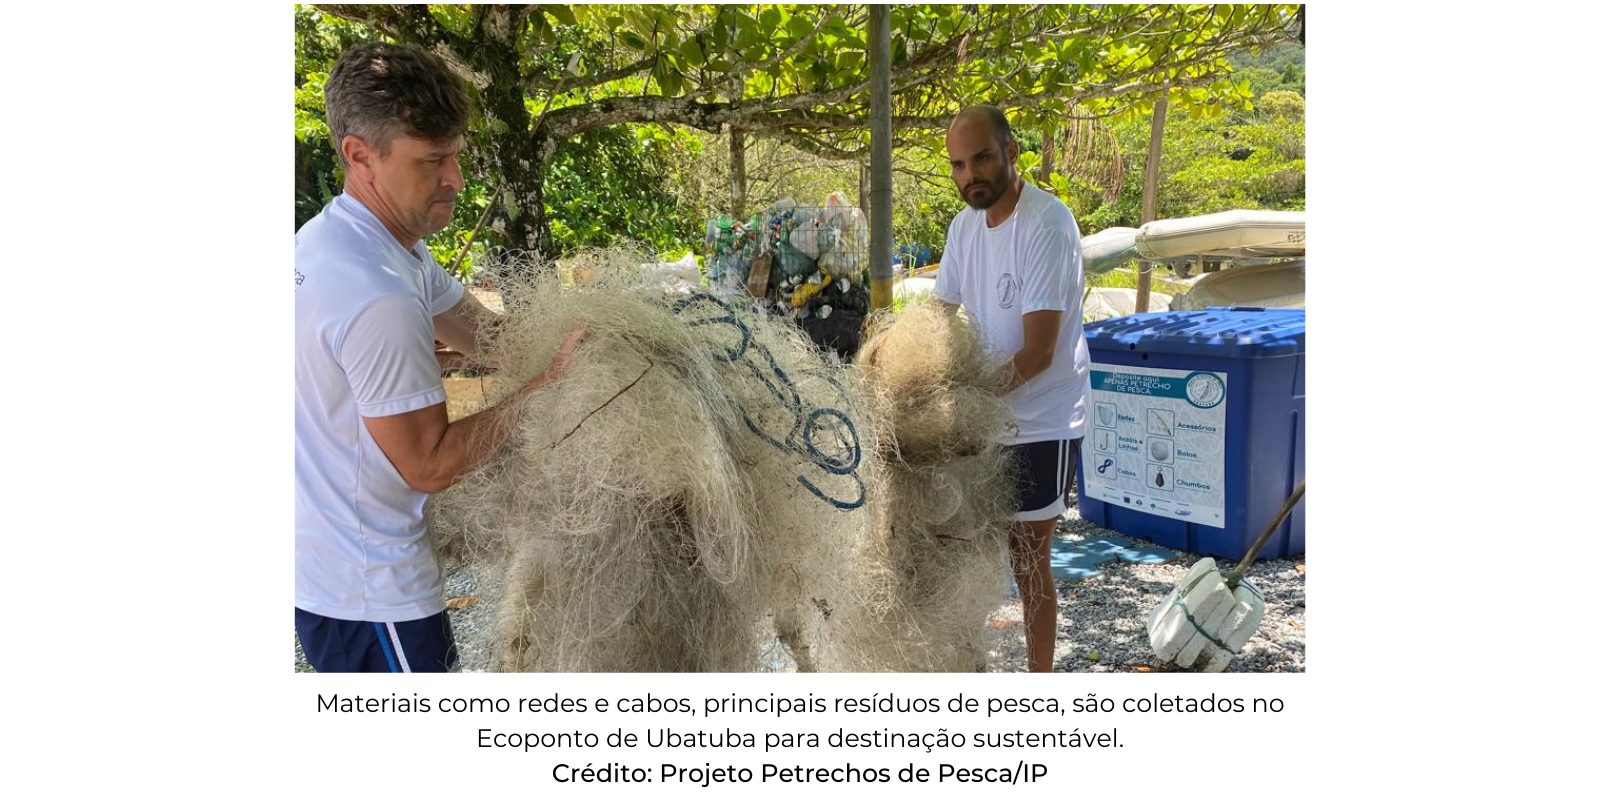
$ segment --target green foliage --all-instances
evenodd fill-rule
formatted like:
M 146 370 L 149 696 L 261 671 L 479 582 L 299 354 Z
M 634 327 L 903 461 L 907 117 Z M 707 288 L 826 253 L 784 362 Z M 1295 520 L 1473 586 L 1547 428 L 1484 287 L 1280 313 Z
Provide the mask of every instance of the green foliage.
M 678 209 L 678 201 L 668 189 L 666 165 L 675 157 L 697 151 L 701 143 L 683 130 L 656 125 L 625 125 L 580 135 L 560 146 L 546 173 L 545 198 L 557 249 L 563 252 L 586 246 L 605 245 L 623 239 L 640 241 L 660 250 L 683 246 L 695 236 L 696 222 Z M 296 229 L 317 213 L 341 191 L 344 176 L 328 134 L 324 106 L 324 82 L 339 54 L 351 46 L 380 38 L 364 27 L 333 18 L 308 6 L 295 6 L 296 81 L 295 102 L 296 168 Z M 426 241 L 440 264 L 449 266 L 466 246 L 466 240 L 489 201 L 493 186 L 483 160 L 494 132 L 478 117 L 469 132 L 470 146 L 461 159 L 467 188 L 458 197 L 454 224 Z M 486 225 L 459 263 L 458 276 L 469 279 L 474 265 L 491 247 L 503 244 L 498 233 Z
M 1305 96 L 1304 71 L 1304 57 L 1305 49 L 1298 41 L 1288 40 L 1277 44 L 1261 52 L 1239 51 L 1229 56 L 1228 61 L 1237 70 L 1236 75 L 1249 78 L 1258 95 L 1281 89 Z
M 330 140 L 323 109 L 323 87 L 327 76 L 326 72 L 313 72 L 302 76 L 301 85 L 295 89 L 295 145 L 296 163 L 295 226 L 297 230 L 333 198 L 343 181 L 342 171 Z
M 377 35 L 365 27 L 327 16 L 309 6 L 296 5 L 294 10 L 295 32 L 295 149 L 296 161 L 295 224 L 296 230 L 313 216 L 338 193 L 343 177 L 333 145 L 329 140 L 323 104 L 323 88 L 328 74 L 340 53 L 348 47 L 379 39 Z
M 1156 218 L 1178 218 L 1239 208 L 1254 209 L 1303 210 L 1305 206 L 1304 123 L 1284 120 L 1259 121 L 1253 119 L 1235 124 L 1226 120 L 1180 120 L 1168 125 L 1164 136 L 1161 163 L 1162 178 L 1157 191 Z M 1141 221 L 1144 162 L 1142 156 L 1149 143 L 1149 120 L 1133 120 L 1112 126 L 1126 151 L 1135 155 L 1128 159 L 1124 192 L 1118 203 L 1096 205 L 1091 202 L 1077 208 L 1081 225 L 1086 234 L 1115 226 L 1138 226 Z
M 1042 156 L 1036 150 L 1037 144 L 1033 150 L 1022 150 L 1019 154 L 1016 164 L 1016 168 L 1021 175 L 1030 176 L 1036 172 L 1042 161 Z
M 1280 120 L 1239 126 L 1202 126 L 1173 141 L 1170 173 L 1163 164 L 1164 180 L 1157 200 L 1160 208 L 1181 208 L 1194 215 L 1236 208 L 1304 209 L 1304 125 Z M 1160 216 L 1180 216 L 1164 213 Z
M 667 251 L 697 240 L 705 210 L 726 201 L 728 182 L 699 167 L 717 156 L 704 147 L 708 134 L 687 134 L 673 124 L 723 132 L 733 123 L 750 131 L 753 151 L 798 152 L 762 137 L 779 135 L 809 152 L 797 168 L 752 169 L 750 211 L 790 192 L 797 200 L 814 202 L 839 187 L 860 203 L 855 161 L 864 150 L 868 76 L 866 5 L 565 4 L 505 7 L 430 5 L 420 17 L 397 6 L 343 6 L 399 40 L 423 40 L 478 77 L 477 86 L 505 80 L 507 74 L 485 54 L 517 51 L 515 81 L 533 117 L 551 109 L 539 134 L 556 140 L 553 158 L 541 162 L 548 224 L 557 251 L 628 237 Z M 1038 5 L 899 5 L 890 11 L 897 144 L 913 143 L 939 154 L 944 118 L 957 107 L 979 100 L 1009 106 L 1030 167 L 1038 162 L 1038 127 L 1064 113 L 1148 115 L 1153 88 L 1173 84 L 1172 112 L 1211 126 L 1225 126 L 1252 108 L 1251 68 L 1277 78 L 1271 89 L 1303 87 L 1302 73 L 1286 77 L 1272 48 L 1230 73 L 1229 54 L 1241 47 L 1282 39 L 1294 6 Z M 321 116 L 319 81 L 344 46 L 380 36 L 372 30 L 296 6 L 296 86 L 297 180 L 297 224 L 323 204 L 340 182 Z M 894 224 L 897 239 L 940 248 L 945 227 L 962 204 L 939 158 L 898 146 Z M 503 180 L 482 155 L 511 138 L 535 135 L 499 121 L 474 120 L 467 162 L 468 187 L 454 227 L 429 242 L 441 254 L 458 249 L 488 188 Z M 1070 183 L 1056 187 L 1077 208 L 1119 219 L 1130 199 L 1137 218 L 1137 186 L 1114 208 L 1099 208 L 1102 187 Z M 515 185 L 501 200 L 520 228 L 517 200 L 532 197 L 527 186 Z M 1266 186 L 1283 194 L 1294 182 L 1284 178 Z M 493 40 L 493 31 L 510 29 L 515 41 Z M 1292 170 L 1292 159 L 1263 166 Z M 517 231 L 518 247 L 535 240 Z M 818 152 L 840 160 L 822 164 Z M 497 242 L 493 229 L 479 235 Z
M 480 181 L 469 178 L 463 192 L 457 196 L 454 221 L 449 227 L 427 239 L 425 243 L 437 262 L 463 281 L 470 281 L 479 260 L 485 258 L 496 239 L 492 232 L 481 230 L 468 248 L 468 239 L 489 201 L 492 188 Z M 468 174 L 464 167 L 463 174 Z
M 1247 67 L 1236 71 L 1233 76 L 1236 83 L 1247 84 L 1253 95 L 1259 97 L 1271 92 L 1277 91 L 1283 88 L 1283 79 L 1280 73 L 1262 67 Z
M 297 4 L 294 10 L 296 75 L 301 76 L 316 72 L 327 73 L 344 49 L 358 44 L 383 40 L 380 36 L 365 26 L 329 16 L 310 6 Z
M 1104 202 L 1107 192 L 1106 188 L 1082 179 L 1053 172 L 1047 185 L 1073 212 L 1082 231 L 1086 234 L 1109 226 L 1095 221 L 1097 215 L 1106 216 L 1102 209 L 1107 207 Z M 1125 189 L 1120 201 L 1113 208 L 1119 211 L 1126 208 L 1128 203 L 1128 193 Z M 1136 215 L 1138 205 L 1134 205 Z
M 896 6 L 890 16 L 894 103 L 901 118 L 931 119 L 977 99 L 1020 105 L 1023 127 L 1078 106 L 1093 112 L 1148 105 L 1148 92 L 1166 83 L 1183 86 L 1173 104 L 1208 118 L 1248 100 L 1229 78 L 1226 55 L 1240 47 L 1287 37 L 1295 6 L 1266 4 L 1225 6 L 940 4 Z M 585 107 L 603 99 L 654 97 L 694 103 L 736 103 L 760 112 L 744 122 L 752 130 L 776 128 L 831 144 L 859 145 L 868 87 L 867 5 L 733 4 L 536 5 L 518 12 L 520 70 L 539 101 L 567 76 L 575 76 L 553 99 L 552 109 Z M 473 62 L 493 42 L 483 39 L 487 18 L 500 13 L 479 7 L 430 5 L 428 25 L 386 6 L 359 6 L 379 27 L 403 36 L 425 35 L 436 49 L 453 49 L 462 61 Z M 936 122 L 904 133 L 913 137 L 943 126 Z M 643 112 L 618 121 L 640 122 L 650 118 Z
M 922 185 L 907 186 L 904 191 L 897 191 L 893 211 L 895 239 L 897 243 L 912 245 L 925 245 L 930 248 L 934 262 L 941 259 L 949 224 L 965 206 L 953 184 L 946 179 L 945 187 Z
M 1222 115 L 1189 114 L 1170 109 L 1163 141 L 1156 218 L 1177 218 L 1239 208 L 1256 209 L 1305 210 L 1304 97 L 1295 90 L 1304 86 L 1304 47 L 1288 41 L 1257 55 L 1246 51 L 1234 54 L 1229 60 L 1235 67 L 1235 85 L 1243 85 L 1255 100 L 1249 109 L 1241 107 Z M 1145 113 L 1114 119 L 1111 128 L 1125 155 L 1124 192 L 1116 204 L 1105 203 L 1100 189 L 1057 177 L 1056 191 L 1073 208 L 1086 235 L 1112 226 L 1137 226 L 1141 223 L 1144 156 L 1149 147 L 1150 115 Z
M 605 246 L 621 240 L 643 242 L 658 251 L 680 248 L 697 237 L 700 231 L 691 214 L 681 213 L 677 200 L 669 191 L 667 159 L 687 146 L 681 138 L 658 126 L 621 126 L 585 132 L 562 144 L 546 171 L 545 200 L 558 250 L 567 251 L 582 247 Z
M 1305 113 L 1305 99 L 1295 92 L 1279 90 L 1266 94 L 1259 103 L 1260 117 L 1269 120 L 1282 119 L 1291 122 L 1303 122 Z

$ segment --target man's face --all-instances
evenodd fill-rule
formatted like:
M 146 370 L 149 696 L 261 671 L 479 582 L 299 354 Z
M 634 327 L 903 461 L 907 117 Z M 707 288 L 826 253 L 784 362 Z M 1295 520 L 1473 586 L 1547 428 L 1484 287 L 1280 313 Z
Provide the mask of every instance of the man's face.
M 457 159 L 464 145 L 464 137 L 456 137 L 453 141 L 440 142 L 400 135 L 390 142 L 388 152 L 371 162 L 375 187 L 399 222 L 420 239 L 446 228 L 451 222 L 456 197 L 464 187 L 464 179 Z
M 996 203 L 1015 179 L 1014 163 L 1017 155 L 1016 142 L 1009 142 L 1003 148 L 996 140 L 991 124 L 981 117 L 965 117 L 956 119 L 947 134 L 946 143 L 952 178 L 966 203 L 976 209 L 988 209 Z

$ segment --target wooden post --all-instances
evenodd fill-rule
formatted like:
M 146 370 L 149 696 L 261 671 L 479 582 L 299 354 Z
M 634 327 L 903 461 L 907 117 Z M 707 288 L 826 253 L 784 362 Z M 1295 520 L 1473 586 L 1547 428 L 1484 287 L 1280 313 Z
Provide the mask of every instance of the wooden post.
M 1164 88 L 1155 105 L 1153 115 L 1151 139 L 1145 167 L 1142 215 L 1142 225 L 1155 219 L 1156 195 L 1159 182 L 1159 167 L 1167 104 L 1167 92 Z M 1151 272 L 1154 266 L 1151 262 L 1140 260 L 1136 293 L 1135 313 L 1143 313 L 1149 311 L 1149 297 L 1151 289 Z
M 869 121 L 871 133 L 870 157 L 871 181 L 869 260 L 871 285 L 870 299 L 872 310 L 891 307 L 893 303 L 892 244 L 892 133 L 890 113 L 890 50 L 889 5 L 871 5 L 869 13 L 870 105 Z

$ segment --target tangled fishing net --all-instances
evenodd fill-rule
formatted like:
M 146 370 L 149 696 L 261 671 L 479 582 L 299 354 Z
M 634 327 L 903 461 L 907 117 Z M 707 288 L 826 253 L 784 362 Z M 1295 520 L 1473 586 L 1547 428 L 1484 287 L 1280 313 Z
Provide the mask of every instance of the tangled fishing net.
M 588 327 L 564 377 L 517 400 L 505 443 L 428 508 L 437 547 L 501 578 L 493 640 L 494 668 L 506 671 L 747 671 L 760 668 L 762 648 L 777 634 L 802 670 L 967 669 L 986 614 L 1000 603 L 1004 589 L 1005 525 L 1010 513 L 998 457 L 980 428 L 1004 423 L 974 397 L 994 375 L 970 362 L 969 331 L 924 308 L 882 328 L 876 352 L 898 360 L 901 351 L 927 350 L 904 337 L 944 337 L 959 345 L 929 379 L 886 368 L 861 370 L 826 359 L 794 326 L 736 308 L 701 291 L 666 292 L 640 268 L 639 254 L 614 249 L 588 253 L 555 269 L 517 258 L 495 270 L 506 314 L 478 342 L 477 359 L 498 373 L 487 400 L 498 403 L 547 368 L 568 332 L 581 321 Z M 955 396 L 936 414 L 899 395 L 930 390 Z M 969 425 L 977 419 L 980 429 L 967 432 L 901 429 L 902 420 Z
M 848 629 L 849 647 L 855 666 L 864 669 L 970 671 L 983 665 L 985 618 L 1002 601 L 1009 577 L 1007 545 L 1011 515 L 1015 509 L 1013 465 L 995 443 L 1014 419 L 1000 396 L 1007 378 L 1004 362 L 987 353 L 977 332 L 962 320 L 925 302 L 913 302 L 897 315 L 875 317 L 857 361 L 875 413 L 890 433 L 885 439 L 872 548 L 858 563 L 873 565 L 876 573 L 867 585 L 873 593 L 861 607 L 868 619 Z

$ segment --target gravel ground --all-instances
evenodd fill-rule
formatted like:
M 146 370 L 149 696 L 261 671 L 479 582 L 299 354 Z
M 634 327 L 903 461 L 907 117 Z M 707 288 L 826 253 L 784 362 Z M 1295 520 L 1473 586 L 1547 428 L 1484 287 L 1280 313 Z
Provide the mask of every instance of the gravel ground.
M 1152 663 L 1144 619 L 1199 557 L 1181 552 L 1175 561 L 1154 565 L 1112 561 L 1101 565 L 1099 574 L 1080 581 L 1061 581 L 1055 672 L 1108 672 L 1163 671 L 1162 665 Z M 1269 602 L 1263 623 L 1228 670 L 1239 672 L 1303 672 L 1305 668 L 1305 595 L 1304 557 L 1255 562 L 1248 575 Z M 496 586 L 480 584 L 468 570 L 458 568 L 447 575 L 446 597 L 481 599 L 450 613 L 460 652 L 462 671 L 483 671 L 488 663 L 488 638 Z M 1026 661 L 1020 602 L 1012 598 L 990 617 L 990 672 L 1024 672 Z M 1092 538 L 1106 531 L 1085 520 L 1072 507 L 1056 534 L 1071 541 Z M 773 671 L 791 671 L 794 665 L 775 643 L 764 660 Z M 311 671 L 296 639 L 295 654 L 296 671 Z M 1225 569 L 1233 563 L 1218 562 Z
M 1162 671 L 1162 666 L 1154 663 L 1144 623 L 1148 614 L 1169 594 L 1179 578 L 1202 557 L 1180 552 L 1177 559 L 1163 564 L 1137 564 L 1114 560 L 1099 566 L 1100 573 L 1080 581 L 1058 581 L 1059 602 L 1055 672 L 1107 672 Z M 1235 672 L 1303 672 L 1305 668 L 1305 574 L 1297 568 L 1305 563 L 1304 557 L 1254 562 L 1247 575 L 1269 603 L 1261 626 L 1228 669 Z M 990 652 L 990 672 L 1017 672 L 1026 670 L 1021 604 L 1013 599 L 991 616 L 989 626 L 999 629 L 1000 637 Z M 1085 520 L 1072 508 L 1058 530 L 1058 537 L 1071 540 L 1091 539 L 1107 531 Z M 1230 568 L 1236 563 L 1218 560 L 1219 567 Z

